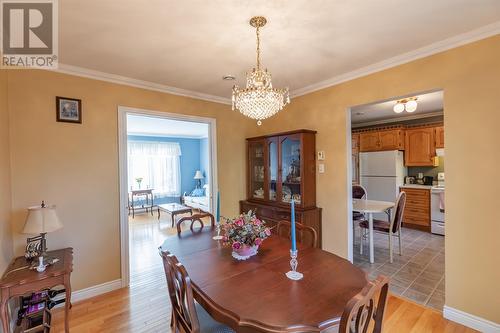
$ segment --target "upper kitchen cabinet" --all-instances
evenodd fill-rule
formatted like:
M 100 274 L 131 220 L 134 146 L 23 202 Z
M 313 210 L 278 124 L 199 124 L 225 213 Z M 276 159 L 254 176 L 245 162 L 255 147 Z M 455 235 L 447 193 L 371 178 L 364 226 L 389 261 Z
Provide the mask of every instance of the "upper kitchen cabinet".
M 380 150 L 404 150 L 404 131 L 400 129 L 395 129 L 391 130 L 385 130 L 379 132 L 380 140 L 379 139 L 380 146 Z
M 362 133 L 360 134 L 359 143 L 360 152 L 378 151 L 379 147 L 379 133 L 377 132 L 365 132 L 367 133 Z
M 440 127 L 435 127 L 435 148 L 444 148 L 444 126 L 438 126 Z
M 360 152 L 384 151 L 393 150 L 404 150 L 404 129 L 388 129 L 386 130 L 378 130 L 360 133 Z
M 433 166 L 435 153 L 435 127 L 426 127 L 424 128 L 409 128 L 406 130 L 405 161 L 405 166 Z

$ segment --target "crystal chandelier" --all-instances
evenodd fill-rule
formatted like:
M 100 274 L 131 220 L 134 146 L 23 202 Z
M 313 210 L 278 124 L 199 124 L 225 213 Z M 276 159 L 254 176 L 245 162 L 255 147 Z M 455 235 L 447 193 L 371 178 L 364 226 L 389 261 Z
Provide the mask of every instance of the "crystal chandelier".
M 272 87 L 271 75 L 267 70 L 262 70 L 260 64 L 260 33 L 259 29 L 264 26 L 267 22 L 266 18 L 259 16 L 250 19 L 250 25 L 256 29 L 257 49 L 257 65 L 251 72 L 247 72 L 246 84 L 246 88 L 242 89 L 235 85 L 232 92 L 232 110 L 236 109 L 244 115 L 250 118 L 257 120 L 257 124 L 261 126 L 262 120 L 272 116 L 284 108 L 283 107 L 290 103 L 290 100 L 288 88 L 280 89 Z

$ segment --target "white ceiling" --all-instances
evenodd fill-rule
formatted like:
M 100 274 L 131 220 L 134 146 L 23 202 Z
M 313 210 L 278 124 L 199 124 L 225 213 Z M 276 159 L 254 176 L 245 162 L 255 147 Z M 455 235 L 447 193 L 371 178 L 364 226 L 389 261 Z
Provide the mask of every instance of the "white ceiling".
M 196 138 L 208 138 L 208 124 L 204 123 L 190 122 L 186 121 L 174 120 L 149 116 L 127 115 L 127 134 L 131 135 L 152 136 L 169 137 Z
M 417 104 L 418 102 L 417 110 L 411 113 L 405 111 L 398 114 L 393 111 L 393 108 L 396 103 L 397 99 L 358 106 L 351 108 L 351 123 L 356 124 L 391 119 L 399 119 L 403 120 L 409 116 L 417 118 L 430 113 L 434 114 L 443 111 L 443 91 L 433 92 L 424 94 L 409 96 L 407 97 L 417 97 Z
M 271 1 L 267 0 L 147 0 L 64 0 L 59 2 L 59 48 L 61 68 L 83 68 L 229 99 L 233 82 L 225 82 L 220 79 L 225 74 L 235 74 L 238 84 L 244 85 L 244 73 L 253 67 L 255 62 L 255 32 L 247 22 L 253 15 L 265 15 L 269 22 L 262 30 L 262 62 L 272 73 L 275 87 L 289 86 L 292 91 L 299 91 L 323 81 L 387 60 L 445 40 L 460 38 L 454 36 L 485 30 L 485 26 L 500 28 L 500 0 L 380 0 L 376 1 L 356 0 L 326 1 L 322 0 Z

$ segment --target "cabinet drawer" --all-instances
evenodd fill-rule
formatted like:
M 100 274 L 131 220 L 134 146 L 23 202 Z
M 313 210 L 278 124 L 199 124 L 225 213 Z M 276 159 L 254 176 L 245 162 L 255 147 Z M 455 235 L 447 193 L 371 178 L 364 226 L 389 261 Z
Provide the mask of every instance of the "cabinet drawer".
M 424 197 L 429 197 L 430 195 L 430 190 L 426 189 L 422 189 L 404 188 L 399 189 L 407 193 L 407 196 Z
M 404 217 L 408 217 L 423 218 L 428 218 L 429 214 L 429 211 L 424 212 L 426 211 L 414 210 L 408 210 L 404 212 Z
M 420 225 L 425 226 L 430 226 L 430 220 L 427 218 L 417 217 L 409 216 L 405 216 L 403 220 L 404 223 Z
M 429 200 L 415 200 L 407 199 L 406 202 L 405 211 L 407 207 L 408 208 L 427 208 L 428 210 L 429 206 Z

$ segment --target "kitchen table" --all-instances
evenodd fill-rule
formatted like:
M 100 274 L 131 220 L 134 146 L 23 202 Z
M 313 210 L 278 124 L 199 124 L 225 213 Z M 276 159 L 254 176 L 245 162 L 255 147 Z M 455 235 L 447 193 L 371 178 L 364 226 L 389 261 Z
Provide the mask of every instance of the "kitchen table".
M 396 204 L 393 202 L 380 201 L 363 199 L 353 199 L 353 211 L 359 212 L 368 215 L 369 229 L 369 247 L 370 263 L 374 263 L 374 252 L 373 229 L 373 213 L 386 213 L 392 209 Z

